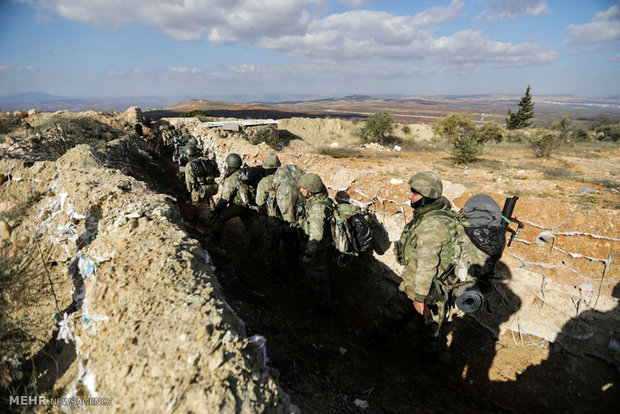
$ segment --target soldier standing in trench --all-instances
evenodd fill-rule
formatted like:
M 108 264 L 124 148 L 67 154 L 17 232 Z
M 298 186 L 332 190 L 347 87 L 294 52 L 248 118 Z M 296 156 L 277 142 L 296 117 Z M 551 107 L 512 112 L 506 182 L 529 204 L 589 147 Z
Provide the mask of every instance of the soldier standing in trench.
M 218 184 L 214 181 L 220 174 L 219 170 L 216 163 L 212 158 L 201 156 L 198 148 L 193 145 L 188 145 L 185 150 L 188 159 L 188 163 L 185 167 L 185 180 L 186 188 L 189 192 L 192 205 L 198 218 L 208 220 L 211 213 L 214 209 L 214 205 L 213 197 L 218 193 Z
M 238 190 L 239 184 L 239 174 L 242 164 L 242 160 L 239 154 L 231 153 L 226 158 L 227 169 L 225 178 L 222 184 L 222 193 L 214 209 L 213 231 L 212 242 L 219 243 L 223 229 L 227 221 L 235 217 L 240 217 L 244 225 L 246 232 L 250 232 L 252 218 L 249 213 L 249 206 L 246 200 L 245 201 Z
M 362 340 L 371 346 L 382 346 L 390 336 L 395 335 L 418 315 L 419 342 L 413 347 L 417 354 L 425 360 L 432 363 L 437 362 L 438 352 L 445 346 L 445 336 L 442 329 L 449 306 L 447 294 L 436 281 L 450 265 L 454 257 L 454 241 L 457 233 L 456 224 L 449 200 L 442 196 L 443 186 L 441 179 L 432 172 L 418 172 L 409 179 L 410 191 L 408 197 L 411 206 L 414 210 L 412 220 L 405 225 L 399 241 L 395 242 L 394 248 L 397 262 L 404 266 L 401 283 L 397 293 L 382 310 L 381 320 L 377 324 L 376 328 L 358 333 Z
M 298 184 L 304 201 L 301 215 L 298 222 L 307 239 L 304 255 L 302 261 L 308 265 L 308 275 L 310 279 L 315 299 L 315 306 L 312 312 L 316 317 L 330 317 L 332 313 L 331 291 L 328 266 L 329 262 L 329 249 L 331 241 L 331 235 L 330 224 L 334 206 L 320 177 L 316 174 L 308 173 L 300 177 Z
M 416 313 L 423 317 L 424 323 L 420 337 L 421 342 L 416 349 L 425 357 L 436 361 L 437 353 L 444 344 L 445 338 L 441 329 L 449 306 L 446 294 L 436 280 L 450 265 L 454 257 L 454 245 L 457 229 L 449 200 L 442 196 L 443 185 L 441 179 L 432 172 L 417 172 L 409 181 L 410 191 L 408 198 L 414 211 L 412 219 L 404 228 L 395 250 L 398 262 L 404 266 L 402 277 L 403 281 L 399 288 L 413 304 Z
M 265 169 L 267 175 L 259 181 L 256 191 L 256 203 L 261 213 L 266 214 L 267 218 L 265 233 L 265 249 L 270 263 L 272 278 L 276 281 L 281 282 L 285 280 L 282 270 L 280 254 L 280 242 L 283 236 L 283 221 L 277 207 L 274 183 L 274 175 L 277 169 L 282 165 L 276 153 L 268 153 L 264 159 L 262 165 Z M 284 248 L 286 251 L 287 247 L 285 244 Z

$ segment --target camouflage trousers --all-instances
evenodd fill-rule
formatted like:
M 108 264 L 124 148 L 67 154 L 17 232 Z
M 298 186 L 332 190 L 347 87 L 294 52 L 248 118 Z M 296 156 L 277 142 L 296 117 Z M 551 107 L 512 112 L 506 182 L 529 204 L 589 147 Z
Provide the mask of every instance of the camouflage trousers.
M 313 258 L 311 260 L 308 267 L 308 276 L 311 283 L 316 305 L 320 307 L 327 307 L 331 306 L 331 290 L 329 272 L 329 258 L 328 249 L 322 249 L 317 251 Z
M 296 228 L 291 228 L 281 220 L 275 217 L 268 216 L 266 221 L 265 242 L 265 248 L 271 268 L 272 274 L 275 279 L 284 279 L 284 275 L 283 268 L 289 271 L 292 277 L 296 276 L 297 268 L 299 252 L 299 241 Z
M 192 219 L 197 219 L 203 221 L 208 221 L 214 208 L 214 202 L 212 197 L 201 198 L 198 190 L 191 190 L 191 202 L 193 210 L 192 215 Z
M 385 335 L 394 335 L 411 323 L 416 332 L 417 342 L 417 346 L 423 351 L 429 353 L 433 353 L 445 346 L 445 323 L 448 303 L 437 299 L 437 297 L 432 291 L 425 303 L 426 310 L 424 316 L 417 313 L 413 305 L 413 298 L 414 292 L 407 286 L 402 283 L 399 288 L 381 310 L 381 315 L 377 324 L 378 330 Z M 436 289 L 435 282 L 430 290 Z

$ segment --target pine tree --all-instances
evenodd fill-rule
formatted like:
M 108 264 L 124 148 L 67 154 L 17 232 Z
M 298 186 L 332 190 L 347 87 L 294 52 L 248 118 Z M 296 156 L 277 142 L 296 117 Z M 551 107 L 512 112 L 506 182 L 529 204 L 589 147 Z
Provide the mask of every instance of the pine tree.
M 530 86 L 528 85 L 525 93 L 518 104 L 519 109 L 515 114 L 508 108 L 508 117 L 506 120 L 506 125 L 507 129 L 517 129 L 529 127 L 532 124 L 530 120 L 534 117 L 534 105 L 532 101 L 532 96 L 530 93 Z

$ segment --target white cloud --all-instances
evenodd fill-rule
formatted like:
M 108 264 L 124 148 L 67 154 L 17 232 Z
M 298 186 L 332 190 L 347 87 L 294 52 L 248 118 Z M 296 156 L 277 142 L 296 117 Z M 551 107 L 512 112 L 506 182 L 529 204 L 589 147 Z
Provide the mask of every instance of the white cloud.
M 364 7 L 374 3 L 379 3 L 384 1 L 386 0 L 336 0 L 340 3 L 341 3 L 345 4 L 350 7 L 357 8 Z
M 65 18 L 104 28 L 116 28 L 130 25 L 135 23 L 157 28 L 176 40 L 187 41 L 201 40 L 206 33 L 211 41 L 222 43 L 241 41 L 250 41 L 262 36 L 274 36 L 303 33 L 311 19 L 313 8 L 325 6 L 327 0 L 273 0 L 269 1 L 257 0 L 161 0 L 157 1 L 135 0 L 114 1 L 108 0 L 31 0 L 42 8 L 53 12 Z
M 443 63 L 459 65 L 468 64 L 480 64 L 485 62 L 495 67 L 521 67 L 552 62 L 559 56 L 558 52 L 547 46 L 530 43 L 515 44 L 495 41 L 484 36 L 482 31 L 472 30 L 462 30 L 450 36 L 433 40 L 430 44 L 430 54 L 433 60 Z
M 490 0 L 490 12 L 484 11 L 476 18 L 483 19 L 513 19 L 524 15 L 535 16 L 539 16 L 548 12 L 547 4 L 547 0 Z
M 455 66 L 454 71 L 477 71 L 479 65 L 488 64 L 496 67 L 523 66 L 546 63 L 557 58 L 557 53 L 548 46 L 532 43 L 511 44 L 487 38 L 479 31 L 464 30 L 438 39 L 435 34 L 439 26 L 460 15 L 465 7 L 464 0 L 452 0 L 444 6 L 436 6 L 412 15 L 396 15 L 388 12 L 360 9 L 318 18 L 318 10 L 326 10 L 327 0 L 160 0 L 156 2 L 141 0 L 32 0 L 45 9 L 53 11 L 64 17 L 102 27 L 118 27 L 131 24 L 140 24 L 157 28 L 178 40 L 200 40 L 206 35 L 212 43 L 247 43 L 309 61 L 334 62 L 334 67 L 342 67 L 342 60 L 366 64 L 384 59 L 404 72 L 414 61 Z M 546 2 L 540 0 L 506 1 L 501 3 L 493 2 L 499 10 L 534 14 L 546 11 Z M 226 72 L 258 75 L 265 68 L 247 64 L 228 67 Z M 169 68 L 168 73 L 208 75 L 204 69 L 179 66 Z M 339 0 L 353 6 L 363 2 L 356 0 Z M 223 76 L 215 71 L 208 76 Z M 452 70 L 443 66 L 444 71 Z
M 193 67 L 194 68 L 176 66 L 174 67 L 170 67 L 169 69 L 171 72 L 185 74 L 199 74 L 204 73 L 204 69 Z
M 235 66 L 231 66 L 228 68 L 234 72 L 241 73 L 253 73 L 258 71 L 258 69 L 256 65 L 250 64 L 243 64 L 241 65 Z
M 450 5 L 445 7 L 441 6 L 430 7 L 430 8 L 413 16 L 412 23 L 413 25 L 423 27 L 437 25 L 457 16 L 462 10 L 464 6 L 464 2 L 459 0 L 452 0 Z
M 289 36 L 262 40 L 261 45 L 268 48 L 307 58 L 366 60 L 377 58 L 404 61 L 425 61 L 466 67 L 468 71 L 472 71 L 471 65 L 489 64 L 495 67 L 524 66 L 547 63 L 556 59 L 559 53 L 548 46 L 532 43 L 516 44 L 496 41 L 484 36 L 482 31 L 464 30 L 445 37 L 435 38 L 433 29 L 425 27 L 426 19 L 420 19 L 420 15 L 408 16 L 395 16 L 383 12 L 360 10 L 330 16 L 312 23 L 304 36 Z M 446 19 L 453 14 L 440 14 Z M 460 2 L 453 2 L 457 10 Z M 434 18 L 439 20 L 439 14 Z
M 30 65 L 24 66 L 25 67 L 14 66 L 4 65 L 0 65 L 0 71 L 15 72 L 33 72 L 37 71 L 37 69 Z
M 121 71 L 114 70 L 110 70 L 107 74 L 108 77 L 120 77 L 124 76 L 124 73 Z
M 564 38 L 564 43 L 595 43 L 620 40 L 620 5 L 615 5 L 603 12 L 597 13 L 591 22 L 581 25 L 569 25 L 565 28 L 571 32 Z
M 608 61 L 615 62 L 620 61 L 620 54 L 617 54 L 608 58 Z

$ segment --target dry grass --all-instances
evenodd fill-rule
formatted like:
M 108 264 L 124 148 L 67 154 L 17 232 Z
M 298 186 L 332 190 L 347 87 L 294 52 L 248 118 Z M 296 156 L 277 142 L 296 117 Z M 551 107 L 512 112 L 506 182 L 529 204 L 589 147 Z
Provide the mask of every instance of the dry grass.
M 334 158 L 367 158 L 370 156 L 359 150 L 354 148 L 346 147 L 338 147 L 322 146 L 317 148 L 314 152 L 318 154 L 325 155 Z

